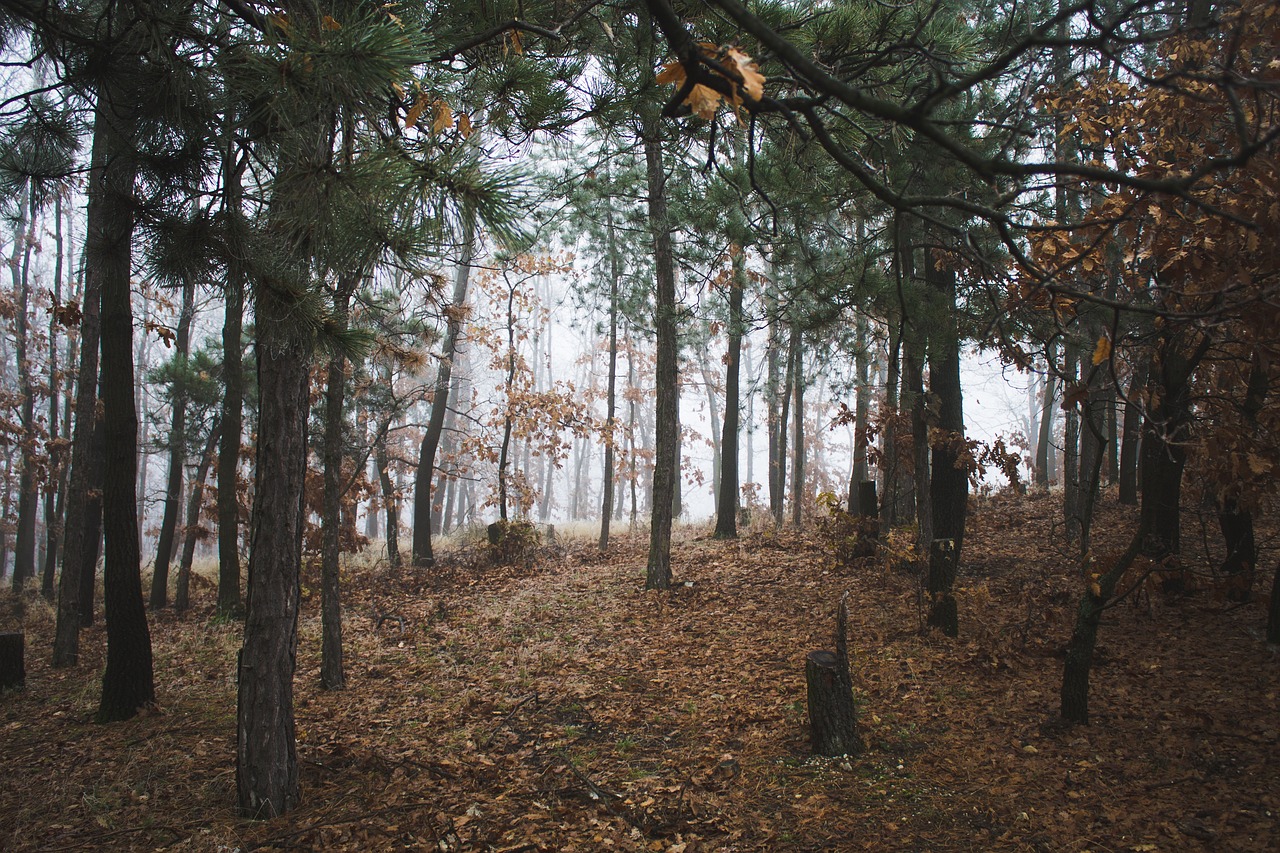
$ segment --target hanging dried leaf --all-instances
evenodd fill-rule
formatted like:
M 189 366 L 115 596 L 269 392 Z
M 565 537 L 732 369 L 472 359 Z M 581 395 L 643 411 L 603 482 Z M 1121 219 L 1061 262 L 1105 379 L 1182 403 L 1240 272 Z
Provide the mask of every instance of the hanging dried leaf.
M 1092 358 L 1092 364 L 1096 366 L 1101 364 L 1110 357 L 1112 350 L 1111 342 L 1107 336 L 1103 335 L 1099 339 L 1096 345 Z

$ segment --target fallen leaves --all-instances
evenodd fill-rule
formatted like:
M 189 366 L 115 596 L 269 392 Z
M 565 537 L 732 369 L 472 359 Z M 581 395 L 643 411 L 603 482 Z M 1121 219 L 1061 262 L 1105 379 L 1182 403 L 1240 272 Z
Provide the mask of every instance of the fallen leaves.
M 1060 506 L 1044 497 L 986 503 L 971 521 L 959 586 L 961 641 L 919 633 L 915 576 L 868 562 L 839 573 L 811 535 L 746 536 L 737 543 L 677 540 L 673 556 L 688 587 L 645 594 L 643 542 L 623 539 L 603 561 L 593 546 L 571 546 L 532 565 L 493 567 L 464 551 L 443 555 L 431 573 L 394 575 L 353 564 L 344 572 L 349 689 L 318 690 L 318 595 L 304 600 L 296 688 L 303 803 L 281 819 L 247 825 L 234 817 L 234 662 L 238 628 L 163 615 L 152 621 L 165 715 L 106 727 L 91 726 L 102 629 L 85 634 L 83 666 L 57 672 L 32 655 L 27 691 L 6 698 L 0 729 L 6 772 L 0 779 L 0 848 L 22 851 L 66 847 L 191 850 L 240 849 L 584 851 L 969 850 L 1062 849 L 1063 839 L 1082 839 L 1079 850 L 1275 849 L 1280 793 L 1272 772 L 1280 725 L 1280 677 L 1265 649 L 1242 630 L 1260 617 L 1252 605 L 1218 615 L 1192 605 L 1151 618 L 1126 608 L 1108 611 L 1094 684 L 1097 724 L 1086 729 L 1052 729 L 1061 666 L 1055 656 L 1066 636 L 1081 580 L 1048 543 Z M 829 642 L 834 604 L 849 589 L 855 684 L 869 749 L 854 759 L 814 759 L 808 753 L 802 658 Z M 377 629 L 368 614 L 373 595 L 405 618 L 405 631 Z M 52 622 L 28 625 L 29 648 L 47 648 Z M 1121 526 L 1108 506 L 1095 536 Z

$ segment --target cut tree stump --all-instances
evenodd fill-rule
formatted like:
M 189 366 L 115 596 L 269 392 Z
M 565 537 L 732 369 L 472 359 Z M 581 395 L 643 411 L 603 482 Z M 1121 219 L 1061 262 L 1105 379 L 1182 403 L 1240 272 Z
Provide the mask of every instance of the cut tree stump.
M 852 755 L 861 752 L 863 747 L 858 728 L 854 705 L 846 639 L 847 613 L 847 602 L 842 598 L 837 617 L 836 651 L 821 650 L 810 652 L 806 657 L 807 698 L 811 733 L 811 749 L 815 754 L 827 756 Z
M 0 689 L 19 688 L 25 686 L 25 642 L 23 633 L 0 633 Z

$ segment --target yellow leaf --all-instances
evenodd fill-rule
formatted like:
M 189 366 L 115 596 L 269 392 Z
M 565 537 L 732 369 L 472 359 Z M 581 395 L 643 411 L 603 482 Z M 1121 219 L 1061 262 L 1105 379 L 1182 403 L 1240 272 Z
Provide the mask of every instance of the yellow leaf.
M 468 114 L 463 113 L 458 115 L 457 122 L 457 127 L 460 134 L 463 138 L 468 138 L 474 131 L 473 123 Z
M 433 133 L 438 133 L 453 126 L 453 115 L 449 106 L 444 101 L 436 101 L 436 113 L 435 120 L 433 124 Z
M 519 31 L 515 29 L 508 31 L 504 48 L 504 52 L 513 52 L 517 55 L 523 55 L 524 52 Z
M 1099 365 L 1110 357 L 1112 350 L 1112 346 L 1110 341 L 1104 334 L 1098 341 L 1092 357 L 1092 365 Z
M 341 24 L 332 17 L 328 15 L 324 15 L 321 21 L 322 28 L 329 31 L 337 31 L 341 29 Z
M 1102 591 L 1100 585 L 1096 582 L 1090 584 L 1090 591 L 1092 595 L 1096 598 L 1102 598 Z

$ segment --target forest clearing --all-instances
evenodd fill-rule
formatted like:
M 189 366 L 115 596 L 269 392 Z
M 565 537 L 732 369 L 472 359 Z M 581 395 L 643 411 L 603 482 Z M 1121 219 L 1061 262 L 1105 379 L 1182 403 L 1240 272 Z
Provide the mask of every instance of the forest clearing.
M 39 656 L 29 670 L 27 690 L 4 698 L 1 848 L 16 851 L 103 850 L 776 851 L 866 850 L 1267 851 L 1280 845 L 1280 673 L 1274 647 L 1261 642 L 1264 606 L 1224 604 L 1210 593 L 1108 610 L 1097 655 L 1094 720 L 1087 728 L 1055 724 L 1064 649 L 1080 582 L 1070 559 L 1051 544 L 1054 500 L 1041 496 L 984 500 L 972 516 L 970 551 L 957 583 L 962 628 L 955 641 L 922 629 L 917 577 L 872 558 L 853 569 L 838 569 L 820 532 L 746 531 L 738 542 L 713 541 L 692 527 L 681 528 L 672 553 L 677 584 L 669 591 L 643 591 L 644 548 L 629 536 L 606 558 L 584 540 L 542 546 L 528 563 L 494 567 L 481 543 L 446 551 L 438 571 L 393 573 L 357 555 L 346 572 L 350 680 L 346 691 L 319 690 L 318 576 L 306 570 L 296 690 L 302 805 L 287 816 L 255 823 L 236 818 L 234 766 L 236 625 L 212 622 L 213 589 L 203 586 L 188 617 L 159 616 L 153 626 L 160 712 L 107 728 L 92 724 L 101 645 L 90 631 L 80 667 L 55 671 Z M 844 759 L 810 756 L 802 659 L 809 650 L 830 647 L 836 601 L 848 590 L 855 690 L 866 751 Z M 1110 501 L 1102 509 L 1109 540 L 1132 519 Z M 52 621 L 28 618 L 31 645 L 48 645 Z
M 439 851 L 964 850 L 1276 850 L 1280 562 L 1275 551 L 1280 452 L 1280 0 L 195 0 L 4 0 L 0 5 L 0 469 L 1 845 L 8 849 L 410 849 Z

